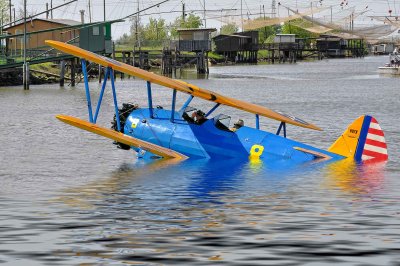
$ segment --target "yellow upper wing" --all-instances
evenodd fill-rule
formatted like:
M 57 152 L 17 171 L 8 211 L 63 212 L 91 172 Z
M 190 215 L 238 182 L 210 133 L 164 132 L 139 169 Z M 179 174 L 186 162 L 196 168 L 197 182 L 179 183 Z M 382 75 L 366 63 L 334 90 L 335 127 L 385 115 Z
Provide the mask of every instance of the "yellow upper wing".
M 228 97 L 219 94 L 182 81 L 173 79 L 155 74 L 117 61 L 106 57 L 101 56 L 72 45 L 57 41 L 47 40 L 45 43 L 61 51 L 87 60 L 101 65 L 105 67 L 110 67 L 113 69 L 148 81 L 154 83 L 182 92 L 187 93 L 199 98 L 228 106 L 259 115 L 297 126 L 318 130 L 323 130 L 318 127 L 305 121 L 289 115 L 274 111 L 265 107 Z

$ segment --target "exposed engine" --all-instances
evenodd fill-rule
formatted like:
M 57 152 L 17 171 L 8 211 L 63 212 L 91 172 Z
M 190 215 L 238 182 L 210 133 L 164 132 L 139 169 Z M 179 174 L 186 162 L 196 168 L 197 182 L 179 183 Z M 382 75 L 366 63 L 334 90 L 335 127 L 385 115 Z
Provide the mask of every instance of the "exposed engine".
M 126 120 L 131 112 L 139 108 L 137 104 L 129 103 L 122 103 L 122 108 L 118 109 L 119 111 L 119 116 L 121 129 L 120 132 L 124 134 L 124 129 L 126 121 Z M 125 144 L 121 143 L 115 141 L 114 144 L 118 146 L 117 147 L 121 149 L 128 150 L 130 149 L 130 146 Z M 116 131 L 118 131 L 116 116 L 114 113 L 113 121 L 111 123 L 111 128 Z

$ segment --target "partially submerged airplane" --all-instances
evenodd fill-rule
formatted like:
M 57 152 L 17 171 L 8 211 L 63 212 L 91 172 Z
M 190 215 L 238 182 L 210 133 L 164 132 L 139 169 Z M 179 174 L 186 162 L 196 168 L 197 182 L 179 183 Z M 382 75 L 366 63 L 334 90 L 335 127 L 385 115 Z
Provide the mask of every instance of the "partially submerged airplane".
M 47 44 L 63 52 L 81 58 L 89 115 L 89 121 L 65 115 L 57 115 L 59 120 L 74 126 L 114 140 L 121 149 L 133 149 L 142 157 L 156 159 L 163 158 L 180 160 L 202 158 L 220 160 L 232 158 L 256 161 L 262 161 L 287 160 L 296 164 L 309 162 L 334 161 L 351 158 L 357 161 L 388 160 L 388 155 L 384 134 L 376 119 L 368 115 L 363 115 L 354 121 L 327 151 L 286 138 L 286 125 L 289 124 L 315 130 L 321 130 L 320 128 L 299 118 L 279 112 L 257 105 L 221 95 L 185 82 L 168 78 L 110 59 L 62 42 L 47 40 Z M 136 105 L 130 104 L 123 104 L 122 109 L 118 107 L 113 71 L 117 71 L 143 79 L 147 81 L 148 104 L 147 108 L 140 108 Z M 86 60 L 102 65 L 106 68 L 104 80 L 95 113 L 93 116 L 86 66 Z M 102 127 L 96 124 L 104 92 L 108 78 L 110 77 L 115 110 L 113 129 Z M 240 123 L 233 129 L 229 128 L 229 116 L 221 115 L 211 116 L 221 104 L 255 114 L 255 128 L 247 127 Z M 171 111 L 159 107 L 153 108 L 151 83 L 173 89 Z M 216 103 L 208 112 L 204 113 L 188 106 L 194 97 Z M 261 116 L 280 121 L 276 134 L 261 130 L 259 120 Z M 178 91 L 189 94 L 188 99 L 180 109 L 176 109 L 176 95 Z

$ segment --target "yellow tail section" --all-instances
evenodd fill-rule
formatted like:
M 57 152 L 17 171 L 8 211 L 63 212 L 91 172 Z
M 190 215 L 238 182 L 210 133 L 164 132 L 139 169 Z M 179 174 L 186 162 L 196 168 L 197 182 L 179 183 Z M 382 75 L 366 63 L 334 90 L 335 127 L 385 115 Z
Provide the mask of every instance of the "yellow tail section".
M 356 152 L 357 147 L 362 127 L 364 121 L 365 115 L 363 115 L 356 119 L 344 132 L 331 146 L 328 150 L 329 151 L 349 158 L 353 158 Z

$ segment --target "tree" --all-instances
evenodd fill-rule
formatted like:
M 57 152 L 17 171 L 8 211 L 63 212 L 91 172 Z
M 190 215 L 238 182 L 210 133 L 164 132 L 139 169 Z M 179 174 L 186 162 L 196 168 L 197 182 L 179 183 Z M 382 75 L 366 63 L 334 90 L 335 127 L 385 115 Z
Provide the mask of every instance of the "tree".
M 132 23 L 130 29 L 130 42 L 128 42 L 134 46 L 140 46 L 140 45 L 143 41 L 143 30 L 144 30 L 143 26 L 137 16 L 134 17 L 130 19 Z
M 195 15 L 192 13 L 190 13 L 184 20 L 182 17 L 182 16 L 175 19 L 175 20 L 172 26 L 171 32 L 171 36 L 174 38 L 178 36 L 176 29 L 181 28 L 199 28 L 203 25 L 200 17 Z
M 220 30 L 220 34 L 228 35 L 238 32 L 239 28 L 234 24 L 233 23 L 229 23 L 224 25 L 223 25 Z
M 128 33 L 124 33 L 117 41 L 116 39 L 116 44 L 121 45 L 133 44 L 132 43 L 132 39 L 131 37 L 133 36 L 126 34 Z
M 259 33 L 259 43 L 268 43 L 273 41 L 275 35 L 281 31 L 281 26 L 279 25 L 272 25 L 263 27 L 257 29 Z M 264 18 L 263 16 L 253 19 L 256 21 L 264 21 L 270 19 L 269 17 Z
M 6 24 L 9 22 L 9 10 L 8 1 L 4 0 L 0 0 L 0 23 L 1 25 Z
M 144 28 L 143 31 L 143 35 L 145 40 L 157 40 L 157 41 L 161 40 L 165 40 L 167 36 L 167 33 L 165 19 L 160 18 L 159 20 L 155 19 L 154 19 L 150 17 L 149 22 Z

